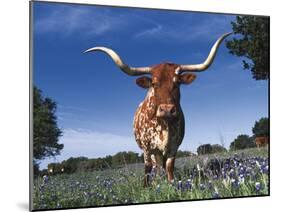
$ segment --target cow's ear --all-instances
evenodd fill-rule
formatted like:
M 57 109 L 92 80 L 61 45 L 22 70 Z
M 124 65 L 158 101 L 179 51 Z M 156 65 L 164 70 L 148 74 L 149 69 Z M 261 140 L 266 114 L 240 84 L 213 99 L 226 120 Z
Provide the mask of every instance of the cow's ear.
M 180 83 L 185 84 L 189 84 L 193 82 L 195 80 L 196 76 L 197 75 L 193 74 L 187 73 L 188 74 L 184 74 L 180 75 L 179 79 Z
M 140 77 L 136 79 L 136 84 L 141 87 L 144 88 L 149 88 L 151 85 L 151 78 L 144 76 L 145 77 Z

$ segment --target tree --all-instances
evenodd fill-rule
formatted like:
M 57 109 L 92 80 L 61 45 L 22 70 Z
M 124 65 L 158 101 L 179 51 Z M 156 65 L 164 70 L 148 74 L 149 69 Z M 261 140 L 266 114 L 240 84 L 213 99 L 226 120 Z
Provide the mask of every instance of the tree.
M 222 146 L 223 145 L 216 144 L 210 145 L 212 144 L 202 144 L 204 145 L 200 145 L 197 149 L 197 153 L 198 155 L 211 154 L 216 153 L 227 152 L 227 149 Z
M 198 155 L 211 154 L 212 152 L 212 148 L 211 144 L 202 144 L 204 145 L 200 145 L 197 149 L 197 153 Z
M 218 153 L 227 152 L 227 149 L 221 145 L 218 144 L 214 144 L 210 147 L 212 147 L 212 151 L 210 152 L 214 153 Z
M 230 150 L 236 150 L 250 148 L 256 147 L 256 145 L 254 141 L 254 138 L 247 135 L 241 134 L 243 135 L 238 135 L 236 139 L 230 144 Z
M 253 78 L 257 80 L 267 80 L 269 77 L 269 17 L 253 16 L 236 16 L 236 22 L 231 22 L 234 33 L 240 35 L 239 39 L 234 38 L 231 40 L 226 42 L 226 46 L 230 51 L 230 53 L 237 56 L 247 58 L 243 62 L 244 69 L 249 69 L 252 73 Z
M 264 136 L 268 136 L 269 134 L 269 119 L 267 118 L 262 118 L 258 121 L 256 121 L 254 127 L 253 126 L 252 131 L 255 136 L 255 137 Z
M 176 155 L 178 158 L 182 157 L 186 157 L 195 156 L 195 154 L 189 151 L 186 151 L 178 150 Z
M 36 164 L 38 167 L 38 161 L 44 159 L 44 158 L 58 155 L 63 148 L 64 145 L 58 143 L 58 138 L 62 135 L 62 131 L 58 128 L 57 123 L 57 119 L 55 114 L 56 110 L 56 103 L 52 99 L 43 97 L 41 91 L 34 85 L 33 92 L 33 160 L 34 168 L 36 168 Z

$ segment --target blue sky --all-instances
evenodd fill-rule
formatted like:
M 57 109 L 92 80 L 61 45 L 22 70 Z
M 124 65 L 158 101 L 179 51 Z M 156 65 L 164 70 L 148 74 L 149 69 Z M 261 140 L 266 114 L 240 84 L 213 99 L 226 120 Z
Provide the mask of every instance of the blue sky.
M 149 66 L 166 61 L 170 61 L 178 64 L 191 64 L 203 62 L 207 56 L 212 45 L 221 34 L 231 31 L 231 22 L 236 16 L 228 15 L 203 13 L 137 9 L 52 3 L 33 2 L 34 15 L 33 24 L 34 47 L 33 52 L 33 81 L 42 90 L 44 95 L 50 97 L 58 103 L 57 113 L 59 126 L 63 131 L 63 135 L 59 141 L 65 145 L 60 156 L 42 161 L 41 168 L 45 168 L 49 162 L 58 162 L 70 157 L 85 156 L 90 158 L 103 156 L 121 151 L 130 151 L 141 152 L 134 139 L 132 126 L 134 113 L 137 107 L 146 95 L 146 90 L 139 88 L 135 83 L 135 78 L 126 75 L 118 69 L 109 57 L 101 53 L 83 54 L 84 50 L 96 46 L 105 46 L 116 50 L 126 63 L 133 66 Z M 186 134 L 180 149 L 195 152 L 198 145 L 206 143 L 219 143 L 223 140 L 227 148 L 238 134 L 252 134 L 251 130 L 255 121 L 262 117 L 268 117 L 268 81 L 256 81 L 252 79 L 250 71 L 243 70 L 242 59 L 229 54 L 223 42 L 212 65 L 207 71 L 197 74 L 197 79 L 190 85 L 181 87 L 181 104 L 186 118 Z

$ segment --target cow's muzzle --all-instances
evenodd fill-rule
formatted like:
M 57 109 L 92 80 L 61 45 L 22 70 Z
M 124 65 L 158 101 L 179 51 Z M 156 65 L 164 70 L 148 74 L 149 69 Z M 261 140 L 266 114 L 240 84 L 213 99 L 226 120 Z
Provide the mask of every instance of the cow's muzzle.
M 172 118 L 176 117 L 177 113 L 177 110 L 175 105 L 173 104 L 160 104 L 158 107 L 157 111 L 156 116 L 160 118 Z

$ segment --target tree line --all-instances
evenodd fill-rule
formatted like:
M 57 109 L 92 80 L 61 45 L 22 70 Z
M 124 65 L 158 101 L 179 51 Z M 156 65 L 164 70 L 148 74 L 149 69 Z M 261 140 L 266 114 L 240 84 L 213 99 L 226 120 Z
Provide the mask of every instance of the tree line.
M 52 163 L 48 164 L 48 168 L 43 170 L 37 173 L 43 175 L 48 173 L 52 174 L 69 173 L 67 174 L 78 172 L 97 171 L 107 169 L 113 169 L 117 168 L 124 167 L 124 165 L 140 163 L 144 163 L 143 157 L 143 153 L 139 154 L 131 151 L 122 151 L 124 152 L 119 152 L 114 155 L 109 155 L 105 157 L 94 158 L 80 157 L 72 157 L 59 163 Z M 195 155 L 191 152 L 178 150 L 177 155 L 179 157 L 185 157 Z
M 269 119 L 265 117 L 264 117 L 257 121 L 256 121 L 252 129 L 253 135 L 251 136 L 244 134 L 239 135 L 235 138 L 233 142 L 231 142 L 229 147 L 229 151 L 232 151 L 244 149 L 257 147 L 255 142 L 255 138 L 258 137 L 269 137 Z M 200 155 L 216 153 L 222 152 L 226 152 L 228 151 L 223 145 L 215 144 L 214 145 L 208 144 L 202 144 L 204 145 L 200 145 L 197 149 L 197 154 Z

